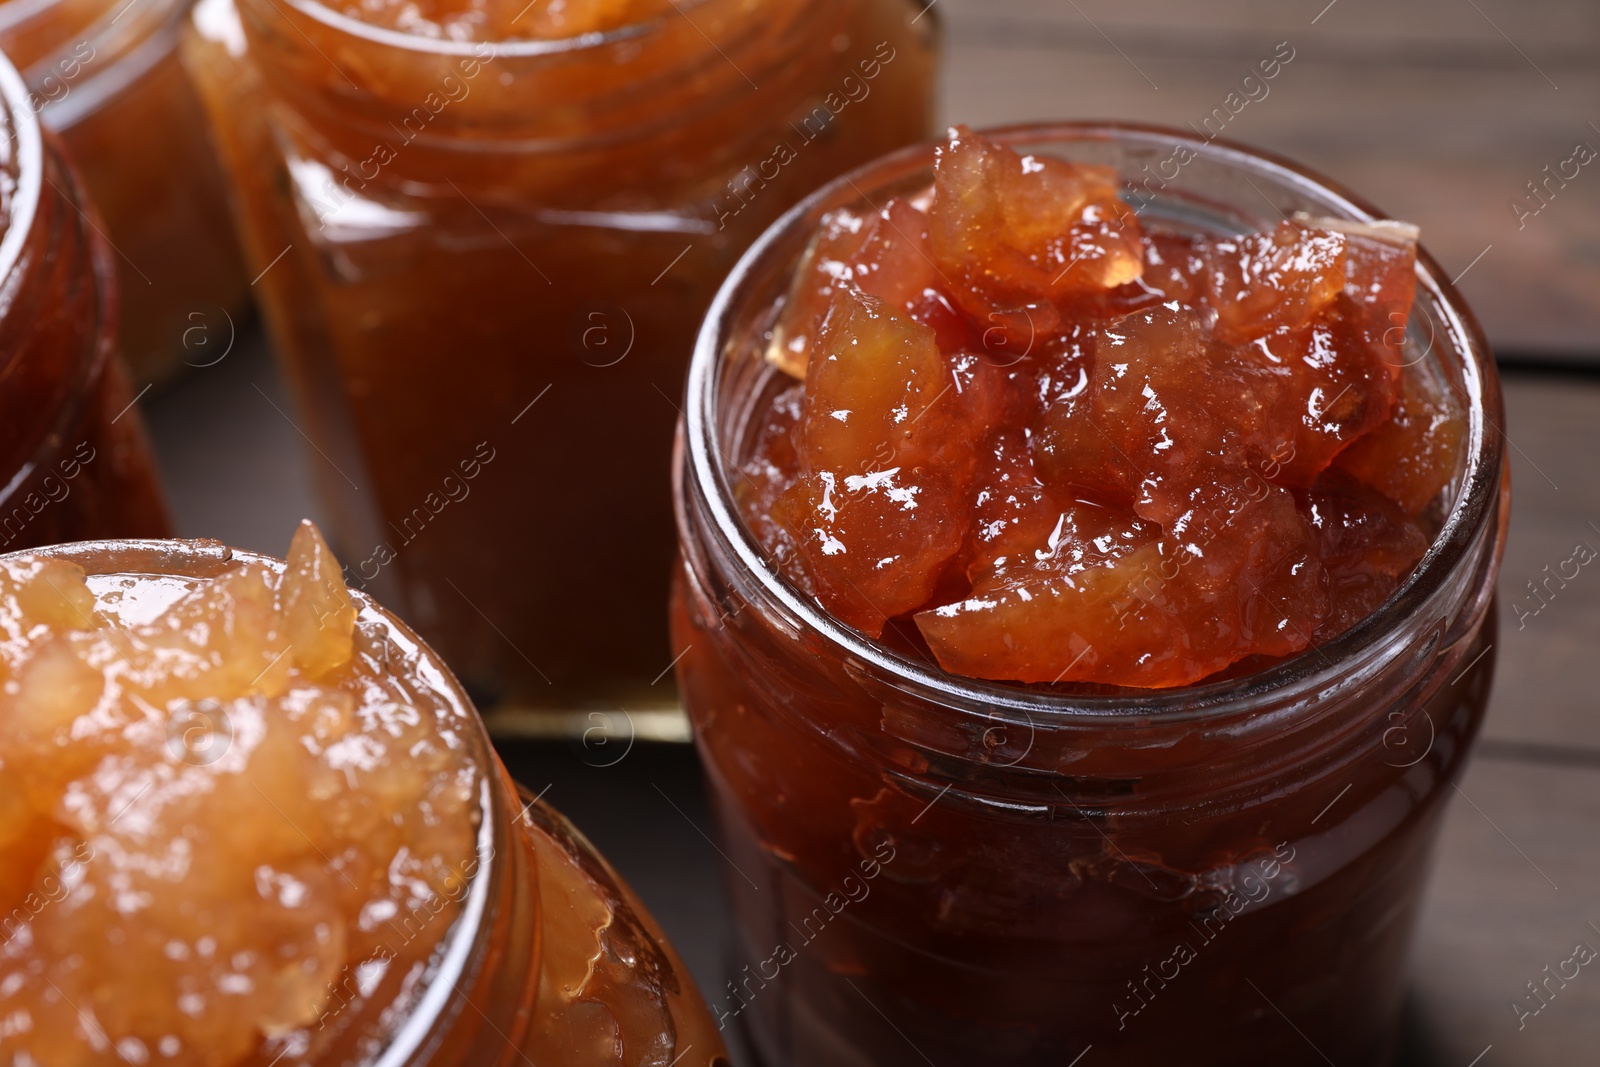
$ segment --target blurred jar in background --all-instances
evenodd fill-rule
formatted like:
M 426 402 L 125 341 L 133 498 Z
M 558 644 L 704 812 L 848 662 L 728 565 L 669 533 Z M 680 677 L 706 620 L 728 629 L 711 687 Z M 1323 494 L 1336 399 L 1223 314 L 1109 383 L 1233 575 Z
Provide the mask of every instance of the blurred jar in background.
M 406 615 L 447 657 L 481 703 L 552 708 L 672 706 L 671 651 L 661 618 L 673 553 L 668 458 L 684 373 L 698 321 L 726 270 L 771 220 L 818 184 L 929 130 L 935 23 L 912 0 L 641 0 L 625 5 L 512 0 L 461 12 L 440 4 L 337 9 L 307 0 L 203 0 L 184 46 L 237 191 L 248 261 L 297 398 L 338 547 L 351 578 Z
M 229 220 L 223 179 L 205 135 L 203 114 L 177 55 L 178 30 L 188 8 L 188 0 L 5 0 L 0 3 L 0 46 L 20 69 L 29 90 L 28 103 L 65 142 L 103 221 L 122 289 L 120 345 L 138 384 L 163 379 L 181 366 L 195 327 L 221 335 L 246 307 L 247 286 Z
M 23 81 L 10 63 L 0 56 L 0 294 L 0 488 L 0 552 L 96 537 L 165 537 L 169 527 L 149 448 L 124 368 L 116 357 L 116 280 L 111 251 L 90 216 L 78 178 L 64 162 L 54 137 L 42 130 Z

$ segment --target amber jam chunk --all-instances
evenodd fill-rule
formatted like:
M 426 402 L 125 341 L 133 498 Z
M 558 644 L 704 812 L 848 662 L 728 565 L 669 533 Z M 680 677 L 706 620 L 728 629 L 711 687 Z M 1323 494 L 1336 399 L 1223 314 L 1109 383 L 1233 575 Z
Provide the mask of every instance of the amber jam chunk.
M 1265 232 L 1218 236 L 1149 228 L 1119 199 L 1111 170 L 1015 152 L 957 127 L 939 150 L 931 189 L 825 217 L 774 325 L 768 359 L 800 382 L 772 395 L 736 488 L 749 526 L 780 569 L 836 617 L 870 635 L 928 651 L 951 673 L 1002 680 L 1172 687 L 1299 652 L 1336 636 L 1388 598 L 1424 553 L 1438 522 L 1438 497 L 1458 471 L 1466 421 L 1461 405 L 1404 342 L 1415 286 L 1416 229 L 1401 223 L 1295 218 Z
M 475 863 L 481 767 L 465 754 L 457 723 L 397 683 L 383 635 L 358 622 L 356 607 L 320 534 L 307 523 L 296 534 L 282 575 L 260 562 L 237 562 L 213 580 L 151 575 L 91 576 L 74 562 L 22 554 L 0 566 L 0 1062 L 37 1065 L 141 1063 L 227 1065 L 286 1054 L 303 1063 L 349 1021 L 338 1018 L 354 993 L 401 1003 L 454 918 Z

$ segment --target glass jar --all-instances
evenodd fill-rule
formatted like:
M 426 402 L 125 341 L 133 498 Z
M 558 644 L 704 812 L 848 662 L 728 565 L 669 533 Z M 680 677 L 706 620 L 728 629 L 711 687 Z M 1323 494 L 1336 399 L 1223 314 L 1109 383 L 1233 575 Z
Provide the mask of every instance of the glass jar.
M 396 616 L 356 593 L 358 653 L 390 667 L 384 689 L 411 708 L 434 708 L 481 777 L 476 857 L 460 865 L 459 891 L 449 900 L 423 898 L 411 915 L 389 922 L 397 937 L 433 936 L 426 924 L 436 915 L 454 913 L 423 971 L 399 975 L 352 964 L 353 975 L 336 984 L 317 1024 L 264 1038 L 260 1062 L 335 1064 L 359 1062 L 391 1067 L 506 1067 L 529 1063 L 561 1063 L 573 1066 L 728 1067 L 723 1046 L 699 992 L 648 911 L 588 841 L 553 809 L 516 787 L 497 757 L 470 700 L 441 659 Z M 92 576 L 118 576 L 118 596 L 135 611 L 160 610 L 176 596 L 167 585 L 143 591 L 120 584 L 128 578 L 212 580 L 235 562 L 264 564 L 281 575 L 284 562 L 202 541 L 96 541 L 54 546 L 32 553 L 77 564 Z M 185 723 L 180 758 L 209 764 L 222 758 L 235 733 L 225 716 L 210 715 Z M 107 1047 L 104 1032 L 81 1035 L 111 1063 L 125 1046 Z
M 1439 505 L 1442 527 L 1424 560 L 1386 603 L 1340 638 L 1250 675 L 1179 689 L 1091 695 L 952 677 L 843 627 L 780 576 L 737 516 L 730 463 L 781 376 L 762 357 L 778 303 L 809 237 L 826 211 L 924 188 L 931 180 L 931 146 L 893 155 L 816 193 L 772 227 L 737 267 L 715 300 L 694 354 L 680 439 L 676 492 L 683 558 L 672 611 L 679 681 L 713 790 L 725 853 L 745 878 L 731 877 L 743 965 L 712 1009 L 723 1025 L 742 1024 L 766 1064 L 1069 1064 L 1093 1047 L 1094 1061 L 1123 1064 L 1380 1063 L 1390 1054 L 1403 991 L 1405 952 L 1443 808 L 1482 718 L 1493 671 L 1491 601 L 1508 515 L 1499 387 L 1481 331 L 1434 261 L 1420 254 L 1406 358 L 1429 359 L 1470 411 L 1465 465 Z M 1136 211 L 1177 228 L 1235 232 L 1276 226 L 1280 212 L 1371 221 L 1377 212 L 1325 180 L 1265 155 L 1156 127 L 1065 125 L 1016 128 L 990 135 L 1019 150 L 1114 166 Z
M 115 357 L 116 285 L 110 250 L 85 211 L 82 187 L 29 105 L 29 92 L 14 68 L 0 57 L 0 97 L 7 109 L 3 123 L 5 196 L 0 245 L 0 388 L 0 551 L 62 541 L 111 536 L 162 536 L 168 532 L 167 518 L 152 459 L 124 368 Z
M 97 209 L 112 247 L 123 298 L 119 331 L 121 350 L 140 384 L 164 379 L 197 351 L 197 326 L 214 344 L 224 331 L 231 331 L 247 304 L 247 286 L 229 219 L 223 178 L 206 136 L 203 111 L 177 56 L 178 30 L 190 3 L 184 0 L 14 0 L 0 5 L 0 46 L 22 72 L 29 89 L 28 104 L 62 137 Z
M 728 267 L 772 218 L 828 178 L 928 133 L 933 25 L 910 0 L 705 0 L 641 24 L 567 40 L 490 43 L 428 39 L 366 26 L 310 0 L 204 0 L 185 46 L 238 190 L 241 225 L 269 324 L 296 393 L 338 546 L 354 581 L 401 608 L 444 651 L 480 702 L 553 708 L 671 705 L 670 652 L 656 606 L 666 598 L 673 552 L 668 457 L 684 369 L 700 317 Z

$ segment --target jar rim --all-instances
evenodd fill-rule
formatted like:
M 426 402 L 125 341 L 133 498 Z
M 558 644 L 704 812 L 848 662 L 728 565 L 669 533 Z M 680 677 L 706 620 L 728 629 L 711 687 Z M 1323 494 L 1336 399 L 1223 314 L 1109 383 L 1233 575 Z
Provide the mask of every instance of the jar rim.
M 41 200 L 44 177 L 44 154 L 41 122 L 31 103 L 27 87 L 19 71 L 5 55 L 0 54 L 0 96 L 10 116 L 10 131 L 0 131 L 0 137 L 8 132 L 16 150 L 15 165 L 17 191 L 0 245 L 0 286 L 9 285 L 30 235 Z
M 470 738 L 480 769 L 478 787 L 479 822 L 473 859 L 476 864 L 459 912 L 441 937 L 428 966 L 428 976 L 421 992 L 389 1035 L 370 1067 L 406 1067 L 416 1062 L 459 995 L 458 986 L 485 947 L 481 944 L 492 906 L 491 889 L 504 878 L 503 865 L 497 863 L 496 835 L 505 829 L 495 794 L 497 776 L 494 749 L 475 707 L 447 665 L 406 623 L 361 590 L 347 590 L 359 608 L 358 618 L 373 618 L 408 645 L 431 657 L 443 684 L 427 679 L 427 687 L 446 705 Z M 0 560 L 21 556 L 39 556 L 80 564 L 91 574 L 169 574 L 203 578 L 234 562 L 260 563 L 281 574 L 286 561 L 263 553 L 234 549 L 214 539 L 111 539 L 73 542 L 0 554 Z M 96 570 L 84 565 L 93 560 Z
M 1460 361 L 1468 420 L 1465 460 L 1455 500 L 1422 560 L 1380 606 L 1341 635 L 1254 672 L 1210 683 L 1108 694 L 1060 694 L 1017 683 L 961 677 L 891 650 L 835 619 L 771 567 L 739 513 L 717 439 L 716 407 L 722 358 L 746 289 L 792 230 L 813 224 L 823 206 L 847 202 L 846 191 L 855 192 L 855 202 L 931 168 L 935 143 L 929 141 L 887 155 L 820 188 L 777 219 L 743 255 L 718 290 L 698 334 L 688 373 L 676 465 L 683 480 L 679 495 L 692 491 L 710 514 L 710 537 L 755 581 L 754 592 L 765 604 L 807 627 L 836 649 L 939 704 L 1030 716 L 1044 713 L 1055 726 L 1079 721 L 1182 722 L 1221 718 L 1294 693 L 1322 689 L 1349 675 L 1349 665 L 1380 653 L 1394 632 L 1438 594 L 1473 550 L 1473 536 L 1496 506 L 1502 475 L 1502 431 L 1495 418 L 1502 403 L 1492 355 L 1478 322 L 1436 260 L 1419 244 L 1416 268 L 1419 298 L 1425 291 L 1446 321 L 1438 324 Z M 978 131 L 1005 146 L 1115 141 L 1174 149 L 1179 146 L 1248 175 L 1269 176 L 1328 201 L 1340 217 L 1368 223 L 1389 217 L 1330 178 L 1273 153 L 1160 125 L 1110 121 L 1074 121 L 1012 125 Z
M 685 10 L 700 7 L 711 0 L 673 0 L 673 10 L 604 31 L 597 31 L 561 38 L 502 41 L 432 38 L 371 24 L 336 11 L 320 0 L 282 0 L 296 11 L 329 27 L 359 39 L 405 51 L 426 55 L 483 58 L 486 45 L 494 58 L 532 58 L 590 51 L 646 36 L 676 15 L 686 17 Z M 267 0 L 276 7 L 278 0 Z

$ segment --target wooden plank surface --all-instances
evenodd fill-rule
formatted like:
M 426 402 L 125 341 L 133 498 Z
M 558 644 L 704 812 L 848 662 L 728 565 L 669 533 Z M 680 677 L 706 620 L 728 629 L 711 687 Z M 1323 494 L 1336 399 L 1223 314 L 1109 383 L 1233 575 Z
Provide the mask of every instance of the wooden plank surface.
M 1448 816 L 1412 955 L 1412 992 L 1419 1033 L 1418 1067 L 1465 1067 L 1492 1045 L 1478 1067 L 1548 1067 L 1595 1063 L 1600 1045 L 1600 966 L 1581 967 L 1576 980 L 1547 987 L 1548 1007 L 1531 997 L 1526 982 L 1545 980 L 1544 967 L 1558 968 L 1580 941 L 1600 951 L 1600 849 L 1596 849 L 1596 828 L 1600 826 L 1600 769 L 1485 758 L 1481 751 L 1468 771 Z M 1497 689 L 1497 711 L 1504 707 L 1505 688 Z M 1512 1005 L 1539 1011 L 1525 1019 Z
M 1534 6 L 1501 0 L 1287 0 L 939 0 L 948 43 L 942 101 L 946 119 L 980 125 L 1055 118 L 1119 118 L 1176 125 L 1199 124 L 1282 41 L 1295 56 L 1224 128 L 1224 136 L 1282 153 L 1333 176 L 1393 215 L 1421 224 L 1424 242 L 1461 284 L 1498 350 L 1507 356 L 1579 359 L 1600 357 L 1600 158 L 1576 169 L 1576 178 L 1553 185 L 1537 215 L 1518 217 L 1513 200 L 1539 208 L 1525 184 L 1561 167 L 1581 141 L 1600 151 L 1600 8 L 1590 0 L 1547 0 Z
M 1567 750 L 1571 759 L 1583 758 L 1600 767 L 1600 558 L 1587 565 L 1570 565 L 1580 544 L 1600 553 L 1600 379 L 1578 379 L 1557 376 L 1509 379 L 1506 393 L 1514 501 L 1512 525 L 1499 586 L 1501 632 L 1494 709 L 1483 734 L 1495 752 L 1511 752 L 1518 743 L 1532 753 L 1541 747 Z M 1600 850 L 1600 823 L 1589 845 Z M 1560 576 L 1577 570 L 1577 576 L 1566 582 Z

